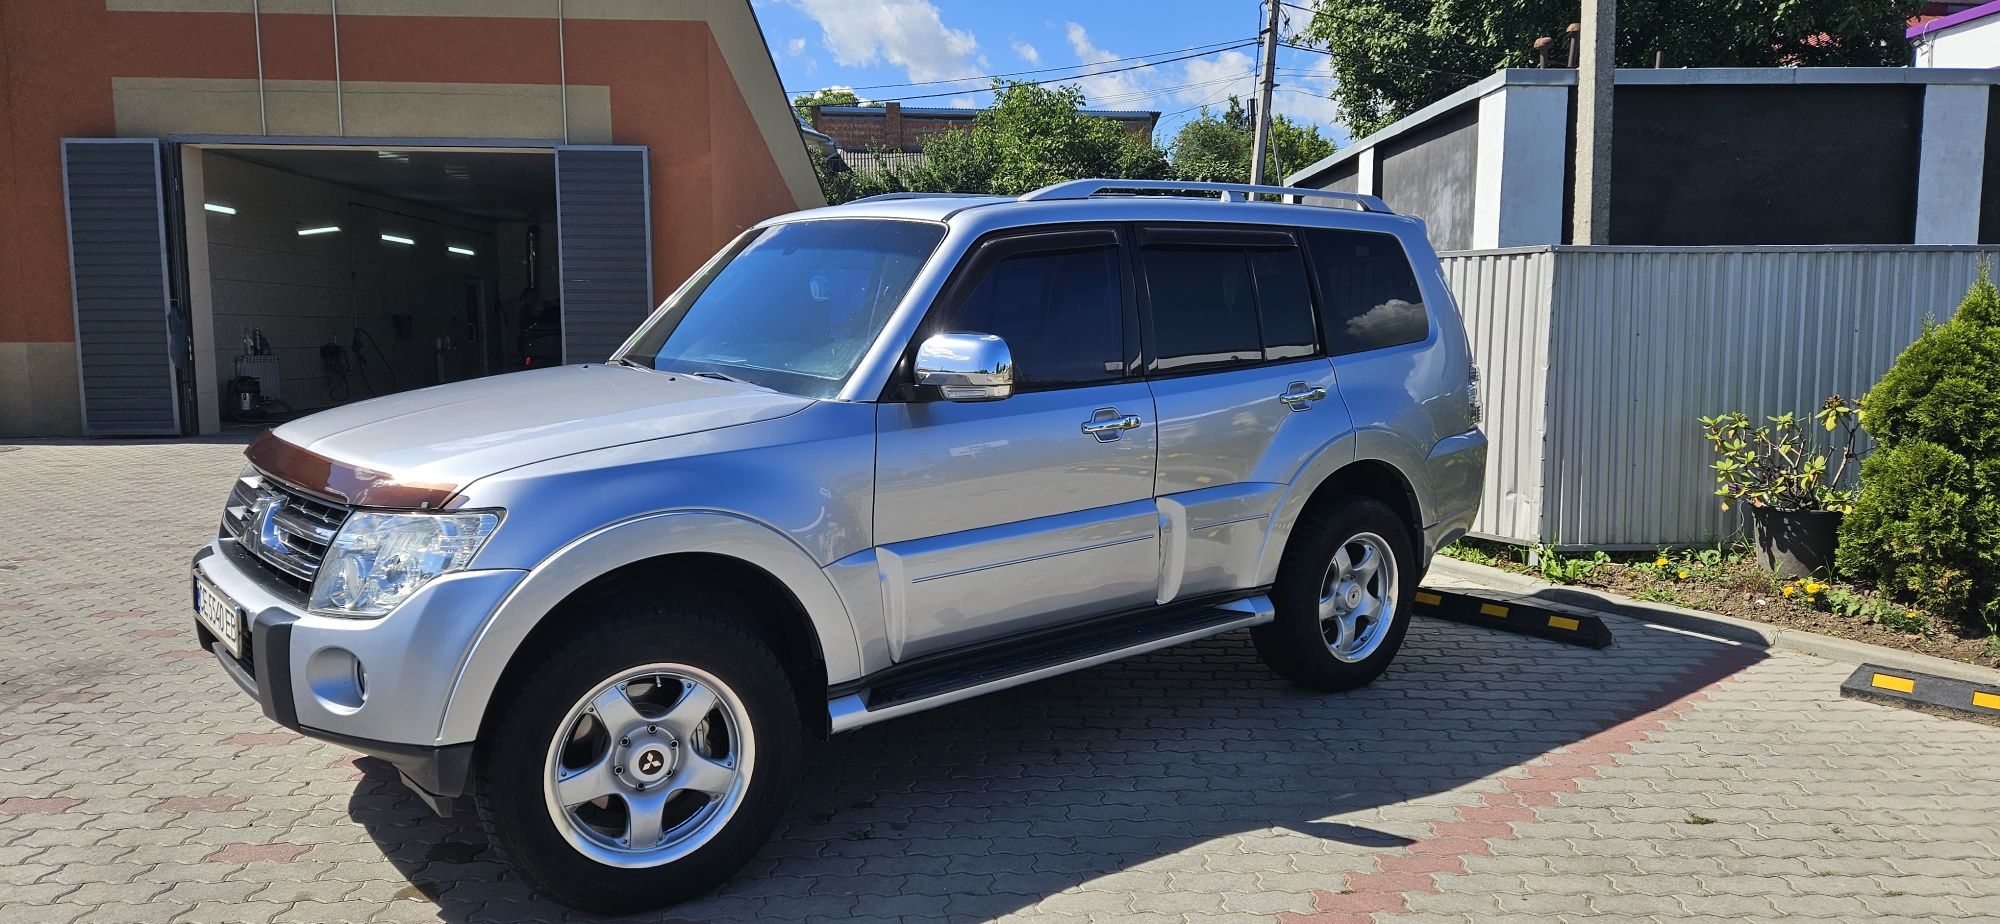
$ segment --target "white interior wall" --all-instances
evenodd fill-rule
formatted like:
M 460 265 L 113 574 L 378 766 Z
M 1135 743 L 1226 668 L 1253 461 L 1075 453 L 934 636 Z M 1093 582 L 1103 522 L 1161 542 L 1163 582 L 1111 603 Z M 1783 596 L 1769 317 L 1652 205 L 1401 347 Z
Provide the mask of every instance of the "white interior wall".
M 215 349 L 211 359 L 219 400 L 224 400 L 245 333 L 260 328 L 280 360 L 283 399 L 298 411 L 338 403 L 338 387 L 330 381 L 319 348 L 332 341 L 348 354 L 346 401 L 440 382 L 435 340 L 449 334 L 455 349 L 444 354 L 443 381 L 482 375 L 485 363 L 465 305 L 467 277 L 481 279 L 488 292 L 498 292 L 495 227 L 492 222 L 342 186 L 209 151 L 203 159 L 205 201 L 237 209 L 233 216 L 204 211 Z M 365 331 L 366 382 L 351 352 L 356 328 Z M 412 315 L 410 335 L 398 337 L 392 315 Z M 298 229 L 338 224 L 340 232 L 301 237 Z M 415 246 L 382 241 L 384 233 L 414 239 Z M 475 250 L 471 257 L 448 253 L 448 244 Z

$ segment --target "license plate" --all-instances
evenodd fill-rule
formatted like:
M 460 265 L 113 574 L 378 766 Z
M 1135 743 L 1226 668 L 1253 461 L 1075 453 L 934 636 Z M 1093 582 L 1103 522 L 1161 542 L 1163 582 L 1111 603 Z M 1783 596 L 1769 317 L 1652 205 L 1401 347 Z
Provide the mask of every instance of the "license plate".
M 194 592 L 197 616 L 200 621 L 223 645 L 232 656 L 241 657 L 243 630 L 242 611 L 236 603 L 218 590 L 207 580 L 197 573 L 194 579 Z

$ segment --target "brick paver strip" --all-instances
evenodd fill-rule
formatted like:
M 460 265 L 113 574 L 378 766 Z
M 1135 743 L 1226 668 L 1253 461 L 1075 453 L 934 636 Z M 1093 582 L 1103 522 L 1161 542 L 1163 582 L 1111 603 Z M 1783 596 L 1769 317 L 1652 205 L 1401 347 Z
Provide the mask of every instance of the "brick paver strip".
M 68 797 L 40 798 L 10 797 L 0 800 L 0 815 L 61 814 L 84 804 L 86 800 Z
M 1279 915 L 1369 914 L 1397 924 L 1589 917 L 1617 921 L 1708 916 L 1730 920 L 2000 920 L 2000 730 L 1839 699 L 1836 687 L 1853 668 L 1789 654 L 1731 663 L 1716 643 L 1620 621 L 1616 646 L 1598 652 L 1420 618 L 1395 666 L 1371 687 L 1331 697 L 1274 680 L 1239 632 L 845 734 L 814 751 L 791 813 L 745 872 L 714 893 L 645 920 L 773 921 L 901 916 L 906 920 L 1276 921 Z M 469 802 L 440 820 L 407 792 L 392 766 L 276 729 L 208 656 L 193 656 L 187 558 L 214 530 L 224 490 L 241 465 L 240 444 L 96 442 L 22 445 L 0 467 L 0 599 L 0 921 L 571 921 L 578 916 L 535 898 L 488 850 Z
M 1492 856 L 1493 842 L 1517 838 L 1513 823 L 1537 820 L 1536 807 L 1556 805 L 1554 794 L 1578 792 L 1581 780 L 1594 778 L 1599 768 L 1632 751 L 1633 744 L 1656 733 L 1709 696 L 1709 691 L 1730 681 L 1727 677 L 1665 703 L 1643 715 L 1619 723 L 1546 756 L 1544 763 L 1526 765 L 1523 775 L 1502 778 L 1501 791 L 1481 793 L 1481 805 L 1457 808 L 1458 821 L 1433 822 L 1433 838 L 1409 846 L 1407 855 L 1380 854 L 1376 858 L 1377 873 L 1350 873 L 1342 891 L 1312 893 L 1316 914 L 1280 913 L 1282 924 L 1362 924 L 1409 913 L 1408 897 L 1413 894 L 1437 894 L 1441 877 L 1466 874 L 1465 855 Z M 1683 679 L 1698 680 L 1749 667 L 1755 660 L 1727 650 L 1691 672 Z
M 237 843 L 224 846 L 204 858 L 204 862 L 243 864 L 257 862 L 290 863 L 312 849 L 312 845 L 284 843 L 260 844 Z

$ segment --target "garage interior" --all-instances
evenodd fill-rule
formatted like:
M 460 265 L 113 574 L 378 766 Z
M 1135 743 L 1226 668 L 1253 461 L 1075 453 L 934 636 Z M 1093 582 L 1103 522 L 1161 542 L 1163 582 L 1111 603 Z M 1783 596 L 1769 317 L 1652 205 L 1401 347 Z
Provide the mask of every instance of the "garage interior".
M 190 234 L 186 257 L 194 324 L 212 328 L 212 353 L 197 348 L 197 359 L 213 386 L 197 392 L 216 402 L 223 427 L 261 427 L 367 397 L 562 362 L 556 200 L 556 159 L 552 150 L 230 146 L 206 146 L 200 157 L 200 185 L 186 184 L 190 231 L 205 227 L 205 242 Z

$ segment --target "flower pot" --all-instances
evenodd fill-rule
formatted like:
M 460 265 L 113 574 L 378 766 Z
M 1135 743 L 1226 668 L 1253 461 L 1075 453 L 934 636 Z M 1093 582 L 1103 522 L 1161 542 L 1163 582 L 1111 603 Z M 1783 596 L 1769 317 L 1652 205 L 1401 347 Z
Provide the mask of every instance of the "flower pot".
M 1841 513 L 1813 510 L 1790 510 L 1753 506 L 1751 510 L 1755 531 L 1755 542 L 1760 563 L 1781 577 L 1798 578 L 1827 575 L 1831 573 Z

